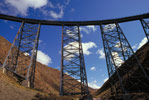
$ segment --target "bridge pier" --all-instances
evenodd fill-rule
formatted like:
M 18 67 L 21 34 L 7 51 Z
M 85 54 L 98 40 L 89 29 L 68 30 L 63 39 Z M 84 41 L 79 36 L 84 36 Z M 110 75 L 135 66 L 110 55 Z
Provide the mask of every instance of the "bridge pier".
M 80 32 L 79 26 L 67 26 L 63 25 L 62 28 L 62 41 L 61 58 L 61 70 L 60 87 L 60 94 L 61 96 L 68 95 L 79 95 L 83 96 L 87 94 L 89 94 L 88 88 L 88 84 L 87 79 L 85 65 L 83 53 L 82 45 L 81 41 Z M 77 81 L 79 82 L 76 82 Z
M 111 95 L 115 97 L 121 97 L 121 95 L 124 100 L 131 100 L 131 96 L 128 94 L 133 92 L 133 90 L 132 88 L 138 88 L 136 91 L 135 89 L 135 92 L 139 92 L 142 91 L 141 88 L 139 88 L 141 81 L 143 85 L 143 81 L 139 78 L 137 77 L 140 77 L 145 78 L 149 83 L 149 78 L 147 73 L 144 68 L 141 64 L 138 58 L 135 54 L 123 32 L 118 23 L 113 23 L 115 24 L 100 25 L 101 33 L 103 42 L 104 50 L 106 58 L 107 67 L 109 78 L 111 78 Z M 141 73 L 135 74 L 137 75 L 132 77 L 132 75 L 134 70 L 138 69 L 138 67 L 141 71 Z M 133 64 L 132 62 L 135 62 L 136 64 L 136 69 L 131 69 L 131 68 Z M 131 60 L 132 61 L 128 60 L 130 57 L 131 59 L 133 54 L 133 61 Z M 125 69 L 121 69 L 121 66 L 125 66 Z M 126 84 L 131 84 L 132 87 L 127 86 Z M 125 79 L 128 78 L 128 80 Z M 135 86 L 134 84 L 135 82 Z
M 26 23 L 23 21 L 14 40 L 8 53 L 7 57 L 6 57 L 2 67 L 3 67 L 3 73 L 5 73 L 7 71 L 12 72 L 15 77 L 22 78 L 22 80 L 26 80 L 28 85 L 28 87 L 34 88 L 34 81 L 35 75 L 36 61 L 38 45 L 39 36 L 40 32 L 40 24 L 30 24 Z

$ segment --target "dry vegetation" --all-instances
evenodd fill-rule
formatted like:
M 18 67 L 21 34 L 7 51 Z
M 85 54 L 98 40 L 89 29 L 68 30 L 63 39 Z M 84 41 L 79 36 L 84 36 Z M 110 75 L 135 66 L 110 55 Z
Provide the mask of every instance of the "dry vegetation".
M 21 86 L 17 83 L 11 78 L 3 74 L 2 73 L 2 69 L 0 69 L 0 100 L 31 100 L 31 98 L 33 98 L 36 93 L 39 93 L 37 91 L 26 88 Z M 21 99 L 20 97 L 21 95 Z
M 9 77 L 6 75 L 2 73 L 2 69 L 0 69 L 0 100 L 70 100 L 74 99 L 75 100 L 75 98 L 69 97 L 62 97 L 46 93 L 45 93 L 38 91 L 35 89 L 25 88 L 27 87 L 22 86 L 16 82 L 13 78 Z

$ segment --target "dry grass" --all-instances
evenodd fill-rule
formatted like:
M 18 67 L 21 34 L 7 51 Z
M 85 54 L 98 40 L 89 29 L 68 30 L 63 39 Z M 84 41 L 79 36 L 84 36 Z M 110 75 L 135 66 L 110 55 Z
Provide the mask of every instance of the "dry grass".
M 62 97 L 54 95 L 41 92 L 34 89 L 27 88 L 18 84 L 14 79 L 9 77 L 6 75 L 2 73 L 2 69 L 0 69 L 0 100 L 75 100 L 75 98 L 71 97 Z
M 31 100 L 34 96 L 35 95 L 37 94 L 35 93 L 39 93 L 37 91 L 27 88 L 24 87 L 19 85 L 19 84 L 15 82 L 16 81 L 2 73 L 2 70 L 0 70 L 0 100 Z

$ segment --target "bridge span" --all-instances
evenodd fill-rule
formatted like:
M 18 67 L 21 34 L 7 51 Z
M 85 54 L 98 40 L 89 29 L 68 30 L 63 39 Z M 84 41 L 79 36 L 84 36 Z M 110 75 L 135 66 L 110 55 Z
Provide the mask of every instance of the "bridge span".
M 109 78 L 110 83 L 104 83 L 110 87 L 110 100 L 137 100 L 133 99 L 132 94 L 137 93 L 143 93 L 145 100 L 147 100 L 149 97 L 146 97 L 144 94 L 149 93 L 149 72 L 147 69 L 149 64 L 147 63 L 146 65 L 142 64 L 139 58 L 135 53 L 132 48 L 123 31 L 119 24 L 120 23 L 135 21 L 139 20 L 141 24 L 149 44 L 149 13 L 139 15 L 120 18 L 114 19 L 103 20 L 91 21 L 57 21 L 43 20 L 24 18 L 13 16 L 8 15 L 0 14 L 0 19 L 18 22 L 22 23 L 12 44 L 7 56 L 2 66 L 4 73 L 8 71 L 14 74 L 18 79 L 20 83 L 23 81 L 27 81 L 29 88 L 34 88 L 35 73 L 36 65 L 37 52 L 41 25 L 48 25 L 61 26 L 62 28 L 61 54 L 61 65 L 60 88 L 60 95 L 62 96 L 77 95 L 81 95 L 82 99 L 84 97 L 92 98 L 88 89 L 88 85 L 87 76 L 84 58 L 83 50 L 80 33 L 80 26 L 95 25 L 99 25 L 101 33 L 102 39 L 106 60 L 107 67 Z M 136 94 L 135 98 L 139 99 L 140 97 Z M 116 27 L 110 27 L 109 24 L 112 24 Z M 100 92 L 106 90 L 101 88 Z M 66 75 L 67 72 L 70 75 Z M 140 84 L 144 84 L 141 87 Z M 134 64 L 135 61 L 135 66 Z
M 117 23 L 121 23 L 131 21 L 139 20 L 147 18 L 149 18 L 149 13 L 144 14 L 138 15 L 126 17 L 113 19 L 104 20 L 88 21 L 58 21 L 42 20 L 34 19 L 24 18 L 12 16 L 1 14 L 0 15 L 0 19 L 8 20 L 18 22 L 23 22 L 23 21 L 27 23 L 35 24 L 39 24 L 40 23 L 42 25 L 50 25 L 63 26 L 61 25 L 72 26 L 79 25 L 79 26 L 94 25 L 106 24 Z

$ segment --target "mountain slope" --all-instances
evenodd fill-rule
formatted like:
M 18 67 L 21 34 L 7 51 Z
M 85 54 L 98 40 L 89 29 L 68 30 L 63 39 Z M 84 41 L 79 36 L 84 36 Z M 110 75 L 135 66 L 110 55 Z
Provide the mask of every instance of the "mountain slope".
M 57 95 L 58 97 L 59 93 L 60 79 L 60 71 L 56 69 L 46 66 L 38 62 L 36 64 L 35 80 L 35 89 L 39 90 L 45 93 L 46 93 L 53 95 Z M 5 37 L 0 36 L 0 63 L 3 63 L 5 59 L 5 57 L 6 57 L 11 45 L 11 43 L 4 38 Z M 90 88 L 88 89 L 92 92 L 90 93 L 94 92 L 94 90 Z M 0 85 L 1 92 L 2 90 L 4 93 L 3 87 L 2 89 Z M 34 96 L 37 92 L 33 94 Z M 77 80 L 76 82 L 78 82 Z
M 17 83 L 11 78 L 6 76 L 7 75 L 2 74 L 2 70 L 0 68 L 0 100 L 31 100 L 37 93 L 41 93 L 40 92 L 26 88 L 21 86 Z M 21 99 L 20 97 L 21 95 Z
M 141 89 L 142 93 L 145 93 L 142 95 L 146 96 L 146 94 L 144 94 L 149 92 L 147 92 L 148 86 L 147 86 L 143 84 L 148 84 L 148 82 L 145 77 L 145 79 L 141 78 L 143 77 L 138 77 L 136 78 L 142 81 L 138 83 L 140 84 L 139 85 L 135 85 L 135 81 L 136 83 L 137 81 L 133 79 L 134 80 L 130 80 L 133 81 L 133 84 L 130 84 L 129 81 L 131 77 L 134 77 L 138 75 L 136 74 L 143 75 L 142 71 L 141 71 L 140 67 L 136 67 L 138 66 L 134 59 L 134 55 L 133 55 L 125 62 L 127 63 L 122 64 L 122 66 L 118 68 L 118 72 L 119 71 L 121 76 L 124 81 L 124 78 L 127 84 L 124 85 L 125 89 L 129 89 L 127 88 L 131 87 L 131 92 L 135 94 L 135 96 L 139 94 L 140 96 L 140 94 L 136 92 L 138 88 Z M 135 53 L 138 58 L 139 62 L 141 63 L 144 68 L 144 69 L 147 73 L 149 76 L 149 67 L 148 69 L 149 61 L 148 63 L 149 57 L 149 43 L 147 43 L 143 46 Z M 119 81 L 115 72 L 111 77 L 111 78 L 106 81 L 100 89 L 96 91 L 94 95 L 97 97 L 99 97 L 103 99 L 104 100 L 106 100 L 110 95 L 110 84 L 112 80 L 113 77 L 115 79 L 118 84 L 119 82 Z M 128 69 L 132 71 L 133 74 L 129 74 L 131 75 L 128 77 L 126 72 L 124 73 L 123 69 Z M 128 65 L 131 65 L 129 68 Z M 140 73 L 142 74 L 139 74 Z

